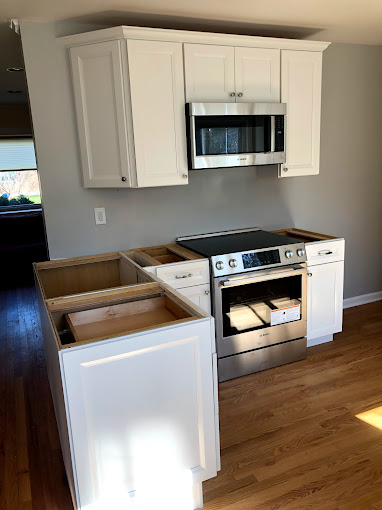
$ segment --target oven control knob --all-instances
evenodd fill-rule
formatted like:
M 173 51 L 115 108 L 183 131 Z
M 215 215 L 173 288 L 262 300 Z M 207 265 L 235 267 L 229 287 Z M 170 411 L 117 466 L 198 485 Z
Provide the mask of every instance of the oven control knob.
M 298 249 L 296 253 L 297 253 L 297 256 L 301 257 L 305 255 L 305 250 L 303 249 Z
M 287 259 L 291 259 L 289 258 L 293 257 L 293 252 L 289 250 L 288 250 L 285 252 L 285 256 Z
M 224 269 L 224 265 L 223 261 L 220 261 L 216 262 L 216 267 L 219 271 L 220 270 Z
M 232 269 L 233 268 L 237 267 L 238 264 L 236 259 L 230 259 L 229 261 L 229 265 Z

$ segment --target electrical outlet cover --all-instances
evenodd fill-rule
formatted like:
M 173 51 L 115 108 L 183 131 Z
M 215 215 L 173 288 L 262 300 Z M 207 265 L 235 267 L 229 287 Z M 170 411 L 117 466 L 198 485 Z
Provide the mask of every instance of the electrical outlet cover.
M 96 225 L 105 224 L 106 224 L 106 217 L 105 208 L 94 208 L 95 220 Z

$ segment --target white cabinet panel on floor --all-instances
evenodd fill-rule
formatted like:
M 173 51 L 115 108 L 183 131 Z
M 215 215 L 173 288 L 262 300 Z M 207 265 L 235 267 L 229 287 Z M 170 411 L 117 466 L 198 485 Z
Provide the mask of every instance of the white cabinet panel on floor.
M 185 103 L 182 44 L 175 42 L 134 40 L 122 41 L 117 40 L 84 45 L 70 49 L 81 159 L 85 187 L 143 187 L 188 184 L 188 177 L 184 107 Z
M 235 102 L 235 76 L 234 72 L 235 58 L 235 51 L 233 47 L 195 44 L 184 44 L 185 71 L 186 91 L 186 102 Z
M 188 172 L 186 148 L 185 115 L 184 107 L 185 101 L 184 90 L 182 43 L 169 42 L 127 40 L 133 129 L 134 133 L 137 186 L 141 187 L 184 184 L 188 182 Z
M 236 92 L 237 102 L 280 102 L 280 50 L 275 49 L 235 47 L 235 72 Z
M 286 127 L 286 162 L 280 167 L 279 177 L 288 177 L 319 174 L 320 142 L 321 92 L 322 58 L 322 52 L 281 50 L 281 102 L 287 104 Z
M 84 182 L 85 187 L 127 187 L 130 173 L 129 160 L 130 151 L 128 143 L 125 113 L 125 102 L 123 92 L 123 80 L 122 57 L 120 41 L 109 41 L 101 43 L 71 48 L 70 53 L 72 67 L 74 95 L 77 115 L 78 131 Z
M 318 265 L 308 266 L 307 299 L 308 304 L 307 315 L 307 336 L 309 340 L 342 331 L 343 302 L 344 261 L 339 261 Z

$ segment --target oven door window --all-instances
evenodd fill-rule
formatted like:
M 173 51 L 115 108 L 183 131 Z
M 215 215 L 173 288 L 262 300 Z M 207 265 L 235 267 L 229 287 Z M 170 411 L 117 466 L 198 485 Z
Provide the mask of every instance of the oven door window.
M 230 116 L 195 116 L 195 137 L 196 155 L 199 156 L 269 152 L 271 149 L 271 116 L 267 115 L 246 116 L 234 115 Z
M 301 320 L 302 275 L 273 279 L 244 285 L 222 288 L 221 292 L 222 300 L 223 337 L 228 337 L 254 330 L 261 329 L 286 322 Z

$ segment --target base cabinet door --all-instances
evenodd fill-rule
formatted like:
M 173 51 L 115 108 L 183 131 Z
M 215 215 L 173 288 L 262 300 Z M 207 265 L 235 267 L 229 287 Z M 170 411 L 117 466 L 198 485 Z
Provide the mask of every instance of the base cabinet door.
M 204 285 L 200 285 L 196 286 L 177 289 L 180 294 L 188 298 L 198 306 L 209 315 L 211 314 L 211 296 L 210 287 L 209 283 Z
M 342 331 L 343 305 L 344 262 L 340 261 L 321 265 L 308 266 L 307 297 L 308 306 L 307 309 L 307 334 L 308 340 L 328 335 Z
M 185 103 L 182 44 L 169 42 L 136 40 L 127 40 L 132 118 L 134 134 L 136 169 L 136 186 L 141 187 L 179 185 L 188 183 L 188 169 L 186 148 Z
M 253 48 L 235 47 L 235 68 L 236 102 L 280 102 L 280 49 Z
M 286 125 L 286 162 L 280 166 L 279 177 L 289 177 L 319 174 L 320 140 L 321 93 L 322 57 L 322 52 L 286 50 L 281 50 L 281 102 L 287 104 Z
M 133 335 L 111 342 L 100 343 L 61 351 L 61 361 L 74 467 L 76 475 L 79 508 L 96 508 L 102 510 L 112 508 L 129 508 L 133 497 L 138 508 L 197 508 L 200 502 L 194 487 L 200 487 L 202 481 L 215 476 L 217 472 L 213 374 L 211 347 L 212 319 L 203 319 L 196 323 L 164 328 L 144 334 Z

